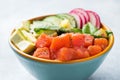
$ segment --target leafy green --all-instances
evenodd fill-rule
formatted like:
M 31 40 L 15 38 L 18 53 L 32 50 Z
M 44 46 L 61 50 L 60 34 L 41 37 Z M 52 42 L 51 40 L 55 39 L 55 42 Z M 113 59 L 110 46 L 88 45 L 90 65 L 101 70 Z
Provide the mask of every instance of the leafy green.
M 47 28 L 34 28 L 35 33 L 40 34 L 44 32 L 53 31 L 53 32 L 57 32 L 59 36 L 60 35 L 63 33 L 71 33 L 69 32 L 78 33 L 82 33 L 82 30 L 77 28 L 68 29 L 64 28 L 57 29 L 53 28 L 55 29 Z
M 82 31 L 83 33 L 90 34 L 90 28 L 88 24 L 87 24 L 83 26 Z
M 77 28 L 73 28 L 72 27 L 71 32 L 78 33 L 82 33 L 82 30 Z
M 35 28 L 34 31 L 39 35 L 43 33 L 54 36 L 57 35 L 57 31 L 48 29 L 42 28 Z
M 57 30 L 58 35 L 62 34 L 63 33 L 71 33 L 69 32 L 78 33 L 82 33 L 82 30 L 77 28 L 65 29 L 67 28 L 59 28 L 61 29 Z
M 89 22 L 83 26 L 82 31 L 84 33 L 93 35 L 98 29 L 93 25 Z
M 34 28 L 34 31 L 38 34 L 39 34 L 44 31 L 48 30 L 49 29 L 41 28 Z
M 110 31 L 106 31 L 108 37 L 110 34 L 112 34 L 114 33 Z

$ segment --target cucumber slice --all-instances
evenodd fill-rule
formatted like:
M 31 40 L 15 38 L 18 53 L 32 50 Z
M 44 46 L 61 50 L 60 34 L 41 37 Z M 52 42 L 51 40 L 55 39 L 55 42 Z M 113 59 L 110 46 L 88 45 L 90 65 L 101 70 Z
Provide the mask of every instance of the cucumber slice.
M 53 25 L 53 24 L 49 22 L 45 21 L 33 21 L 33 24 L 31 24 L 30 28 L 34 28 L 32 29 L 37 28 L 50 28 L 48 27 Z
M 62 13 L 64 14 L 58 14 L 57 16 L 62 19 L 65 20 L 63 19 L 68 19 L 72 27 L 77 27 L 76 24 L 75 18 L 72 16 L 66 13 Z
M 30 32 L 36 37 L 40 35 L 38 34 L 34 31 L 37 27 L 38 30 L 40 28 L 47 29 L 51 27 L 52 28 L 51 26 L 54 25 L 52 23 L 45 21 L 33 21 L 33 24 L 30 25 Z M 56 26 L 55 28 L 57 28 Z
M 33 30 L 36 28 L 49 29 L 54 30 L 58 30 L 60 27 L 51 23 L 52 22 L 44 21 L 34 21 L 32 25 L 31 23 L 30 29 Z
M 63 19 L 58 18 L 60 17 L 54 16 L 50 16 L 48 17 L 47 17 L 42 21 L 46 21 L 51 23 L 55 26 L 58 26 L 59 27 L 62 20 Z
M 30 29 L 31 29 L 30 32 L 36 37 L 38 37 L 41 33 L 45 33 L 48 34 L 50 31 L 50 35 L 54 35 L 52 34 L 56 35 L 57 34 L 56 31 L 57 30 L 61 27 L 56 26 L 50 22 L 46 21 L 33 21 L 33 24 L 31 24 Z M 48 33 L 47 32 L 48 30 Z

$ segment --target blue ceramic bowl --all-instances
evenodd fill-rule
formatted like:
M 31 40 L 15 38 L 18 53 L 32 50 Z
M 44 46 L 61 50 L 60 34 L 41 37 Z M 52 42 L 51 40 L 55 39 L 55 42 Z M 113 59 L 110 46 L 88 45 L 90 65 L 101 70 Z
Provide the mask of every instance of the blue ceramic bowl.
M 112 33 L 109 37 L 109 44 L 107 48 L 103 51 L 98 54 L 97 55 L 82 59 L 74 60 L 66 62 L 62 62 L 53 60 L 49 60 L 40 58 L 34 57 L 23 52 L 16 48 L 14 44 L 9 40 L 10 45 L 14 52 L 17 56 L 17 57 L 25 68 L 34 76 L 39 80 L 85 80 L 95 72 L 96 70 L 101 64 L 104 60 L 107 55 L 111 49 L 113 45 L 114 41 L 114 37 Z M 108 27 L 102 24 L 101 24 L 104 29 L 109 30 L 111 30 Z M 40 17 L 36 18 L 30 20 L 39 19 L 43 17 Z

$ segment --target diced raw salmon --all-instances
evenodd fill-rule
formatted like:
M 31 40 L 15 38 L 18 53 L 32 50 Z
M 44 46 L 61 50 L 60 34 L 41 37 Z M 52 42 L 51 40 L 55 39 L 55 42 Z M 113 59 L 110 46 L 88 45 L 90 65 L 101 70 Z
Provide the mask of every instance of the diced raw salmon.
M 77 59 L 86 58 L 90 56 L 90 55 L 87 49 L 82 47 L 81 48 L 77 48 L 76 50 L 77 56 L 76 55 Z
M 57 53 L 57 59 L 61 61 L 67 61 L 75 59 L 77 55 L 75 49 L 71 48 L 68 48 L 64 47 L 60 49 Z
M 68 34 L 63 34 L 60 36 L 54 37 L 51 44 L 50 48 L 52 52 L 54 52 L 58 50 L 63 47 L 71 47 L 71 42 L 70 35 Z
M 94 41 L 94 45 L 98 45 L 102 47 L 102 49 L 105 49 L 108 45 L 108 40 L 105 38 L 96 38 Z
M 40 47 L 40 48 L 43 47 L 50 47 L 52 39 L 53 38 L 45 34 L 41 34 L 38 38 L 36 42 L 36 46 L 37 48 Z
M 97 45 L 91 45 L 93 46 L 89 46 L 88 49 L 89 52 L 91 56 L 97 54 L 101 52 L 102 50 L 101 46 Z
M 33 55 L 34 56 L 39 58 L 50 59 L 50 52 L 48 48 L 46 47 L 42 48 L 37 48 Z
M 79 47 L 84 45 L 84 40 L 85 36 L 83 34 L 75 33 L 77 34 L 73 34 L 71 38 L 72 38 L 72 43 L 73 47 Z
M 93 44 L 94 38 L 93 36 L 86 34 L 85 37 L 84 42 L 84 46 L 87 47 Z

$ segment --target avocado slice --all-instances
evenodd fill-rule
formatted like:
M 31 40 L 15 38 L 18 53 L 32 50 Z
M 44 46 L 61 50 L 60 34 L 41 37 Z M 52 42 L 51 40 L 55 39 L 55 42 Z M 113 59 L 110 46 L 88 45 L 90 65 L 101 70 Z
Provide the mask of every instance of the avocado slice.
M 34 43 L 35 41 L 36 43 L 36 39 L 34 35 L 24 30 L 21 30 L 21 32 L 26 40 L 27 40 Z
M 23 40 L 16 44 L 16 45 L 20 50 L 26 53 L 29 53 L 35 49 L 35 44 L 33 44 L 33 43 L 26 40 Z
M 34 43 L 36 39 L 34 38 L 32 34 L 27 32 L 26 30 L 21 30 L 23 29 L 19 28 L 18 29 L 17 28 L 13 34 L 12 33 L 10 40 L 11 38 L 11 41 L 15 44 L 17 48 L 26 53 L 28 53 L 32 51 L 35 47 L 35 43 Z
M 16 29 L 15 31 L 11 36 L 11 41 L 15 44 L 19 43 L 20 41 L 25 40 L 25 39 L 20 30 L 21 29 Z
M 24 30 L 29 31 L 30 30 L 30 26 L 31 22 L 29 21 L 24 21 L 22 24 L 22 25 L 21 29 Z
M 94 33 L 94 36 L 97 37 L 105 37 L 106 39 L 107 35 L 107 32 L 105 30 L 101 28 L 102 29 L 100 29 Z

